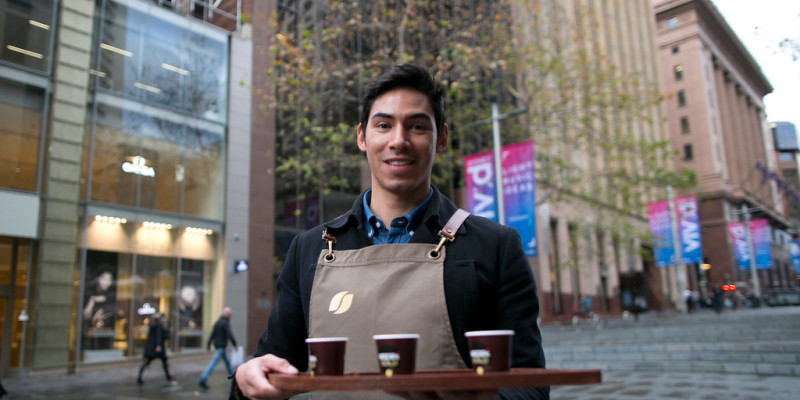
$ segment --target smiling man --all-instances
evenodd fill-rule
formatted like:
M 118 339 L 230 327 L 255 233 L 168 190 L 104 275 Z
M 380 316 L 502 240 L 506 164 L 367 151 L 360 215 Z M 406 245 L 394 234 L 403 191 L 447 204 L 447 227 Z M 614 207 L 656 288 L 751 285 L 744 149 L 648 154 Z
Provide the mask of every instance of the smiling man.
M 348 337 L 344 372 L 378 372 L 377 350 L 372 336 L 376 334 L 409 333 L 419 334 L 416 370 L 444 370 L 469 368 L 470 360 L 465 331 L 500 329 L 514 331 L 512 367 L 545 367 L 538 325 L 538 303 L 534 279 L 516 231 L 459 209 L 430 183 L 435 156 L 446 149 L 448 132 L 444 110 L 444 89 L 421 67 L 407 64 L 396 66 L 377 78 L 365 89 L 362 118 L 357 130 L 357 145 L 366 156 L 371 172 L 371 188 L 361 195 L 349 212 L 294 238 L 278 281 L 279 296 L 253 358 L 236 370 L 231 397 L 260 399 L 285 398 L 292 394 L 281 391 L 269 383 L 268 373 L 294 374 L 308 369 L 308 351 L 304 339 L 318 337 Z M 487 397 L 548 399 L 550 388 L 503 389 Z M 447 397 L 470 398 L 488 393 L 424 393 L 425 398 Z M 408 394 L 412 399 L 421 394 Z

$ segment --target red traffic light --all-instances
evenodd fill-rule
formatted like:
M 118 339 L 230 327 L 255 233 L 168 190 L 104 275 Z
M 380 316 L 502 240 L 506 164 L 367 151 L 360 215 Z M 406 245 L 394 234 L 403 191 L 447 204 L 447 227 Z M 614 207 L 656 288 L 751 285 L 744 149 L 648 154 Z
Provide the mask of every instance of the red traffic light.
M 722 290 L 725 291 L 734 291 L 736 290 L 736 286 L 732 284 L 729 285 L 725 284 L 727 285 L 722 285 Z
M 736 290 L 736 286 L 732 284 L 730 286 L 729 284 L 729 289 L 730 291 L 734 291 Z

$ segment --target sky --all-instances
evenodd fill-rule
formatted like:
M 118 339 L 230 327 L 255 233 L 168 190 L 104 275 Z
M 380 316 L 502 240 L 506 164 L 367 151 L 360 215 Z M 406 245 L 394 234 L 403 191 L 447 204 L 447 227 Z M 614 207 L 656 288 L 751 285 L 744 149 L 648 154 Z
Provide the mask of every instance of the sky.
M 800 42 L 800 0 L 711 0 L 761 68 L 774 90 L 763 98 L 768 122 L 779 121 L 791 121 L 800 132 L 800 60 L 793 62 L 791 53 L 779 49 L 778 43 L 785 38 L 790 38 Z

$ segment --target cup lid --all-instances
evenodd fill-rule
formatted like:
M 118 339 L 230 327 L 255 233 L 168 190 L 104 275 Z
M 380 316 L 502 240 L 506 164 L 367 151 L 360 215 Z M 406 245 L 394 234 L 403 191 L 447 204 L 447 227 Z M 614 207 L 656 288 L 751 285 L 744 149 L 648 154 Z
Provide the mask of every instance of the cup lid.
M 473 331 L 465 332 L 465 336 L 468 337 L 491 336 L 514 336 L 514 330 L 485 330 L 483 331 Z
M 309 338 L 305 339 L 306 343 L 312 343 L 331 342 L 337 342 L 346 341 L 349 339 L 346 337 L 322 337 L 318 338 Z
M 381 334 L 377 335 L 373 335 L 373 339 L 376 340 L 400 339 L 419 339 L 421 335 L 417 334 Z

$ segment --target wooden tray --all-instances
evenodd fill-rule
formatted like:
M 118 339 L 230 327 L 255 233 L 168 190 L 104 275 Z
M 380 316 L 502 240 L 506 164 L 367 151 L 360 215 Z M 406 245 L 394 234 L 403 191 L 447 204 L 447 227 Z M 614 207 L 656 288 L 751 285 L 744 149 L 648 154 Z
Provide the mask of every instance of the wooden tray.
M 319 391 L 352 391 L 373 390 L 410 392 L 425 391 L 457 391 L 492 390 L 507 387 L 534 387 L 563 385 L 592 384 L 601 382 L 601 370 L 548 369 L 530 368 L 516 368 L 506 372 L 489 372 L 479 375 L 472 370 L 426 371 L 419 371 L 411 375 L 395 375 L 390 378 L 378 373 L 356 373 L 339 376 L 311 376 L 307 372 L 296 375 L 270 374 L 268 379 L 274 386 L 283 390 L 298 392 Z

